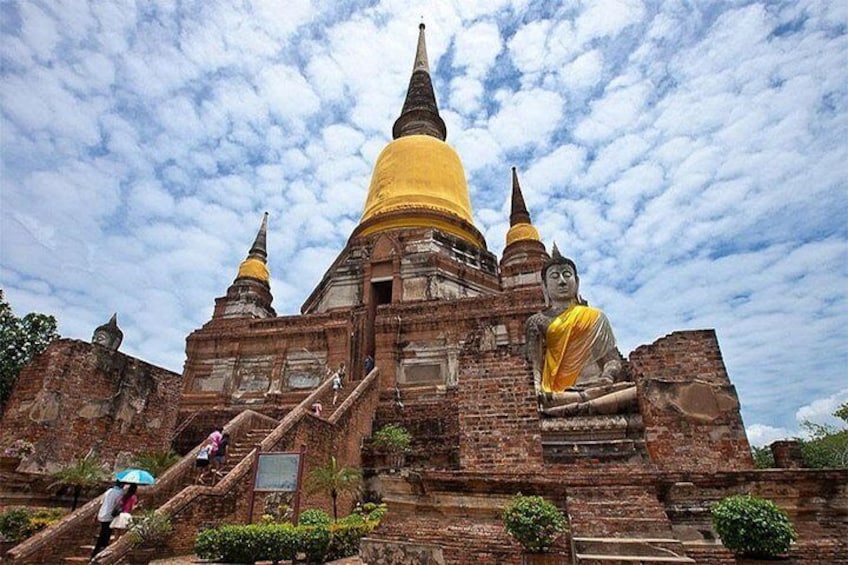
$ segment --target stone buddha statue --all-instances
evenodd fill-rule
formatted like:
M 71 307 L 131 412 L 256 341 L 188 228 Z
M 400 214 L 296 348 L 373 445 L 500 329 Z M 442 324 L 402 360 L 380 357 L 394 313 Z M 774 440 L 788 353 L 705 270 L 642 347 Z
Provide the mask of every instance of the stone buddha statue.
M 92 343 L 105 347 L 111 351 L 117 351 L 123 339 L 123 333 L 117 325 L 117 314 L 115 313 L 107 323 L 96 328 L 93 334 Z
M 548 415 L 571 415 L 610 414 L 628 411 L 635 404 L 636 392 L 634 383 L 628 381 L 609 321 L 601 310 L 590 307 L 579 294 L 579 280 L 575 262 L 562 256 L 554 244 L 550 259 L 542 268 L 542 283 L 546 304 L 545 310 L 531 316 L 526 322 L 527 354 L 532 368 L 541 411 Z

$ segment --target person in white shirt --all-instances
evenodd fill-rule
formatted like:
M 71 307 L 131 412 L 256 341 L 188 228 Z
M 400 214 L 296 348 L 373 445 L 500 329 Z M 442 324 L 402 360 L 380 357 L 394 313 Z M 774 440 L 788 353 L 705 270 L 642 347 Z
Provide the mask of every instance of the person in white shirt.
M 100 532 L 92 553 L 91 558 L 92 559 L 109 544 L 111 533 L 111 528 L 110 524 L 114 517 L 113 512 L 118 506 L 118 504 L 123 494 L 123 484 L 116 481 L 114 485 L 104 493 L 101 505 L 97 515 L 97 520 L 100 524 Z

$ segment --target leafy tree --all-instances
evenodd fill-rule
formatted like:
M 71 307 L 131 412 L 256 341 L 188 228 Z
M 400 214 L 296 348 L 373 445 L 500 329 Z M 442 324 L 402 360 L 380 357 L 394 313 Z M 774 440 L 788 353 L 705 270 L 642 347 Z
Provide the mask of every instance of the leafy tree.
M 337 500 L 340 493 L 349 492 L 357 492 L 362 478 L 360 470 L 345 466 L 339 466 L 335 457 L 331 457 L 330 461 L 325 465 L 312 469 L 307 479 L 307 490 L 310 494 L 320 492 L 329 494 L 332 499 L 334 520 L 338 520 Z
M 775 461 L 770 446 L 764 446 L 762 447 L 752 447 L 752 451 L 755 467 L 758 469 L 767 469 L 775 467 Z
M 822 425 L 804 421 L 802 425 L 810 434 L 809 439 L 799 439 L 806 466 L 813 468 L 821 468 L 832 467 L 843 468 L 848 467 L 848 427 L 839 429 L 831 425 Z M 833 414 L 848 424 L 848 402 L 841 405 Z
M 21 318 L 14 315 L 10 306 L 5 300 L 2 289 L 0 289 L 0 407 L 8 399 L 20 371 L 37 355 L 44 351 L 53 340 L 59 337 L 57 330 L 57 322 L 53 316 L 37 313 L 30 313 Z
M 83 488 L 93 487 L 102 484 L 108 479 L 108 475 L 96 457 L 87 455 L 64 467 L 52 475 L 54 482 L 48 487 L 53 488 L 73 487 L 73 494 L 72 511 L 76 509 L 79 497 Z

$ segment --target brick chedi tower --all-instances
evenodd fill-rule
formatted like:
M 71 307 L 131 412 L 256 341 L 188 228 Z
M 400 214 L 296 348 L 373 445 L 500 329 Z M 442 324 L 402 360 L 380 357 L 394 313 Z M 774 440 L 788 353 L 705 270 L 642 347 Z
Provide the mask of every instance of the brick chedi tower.
M 267 264 L 267 251 L 266 247 L 268 212 L 263 215 L 261 226 L 247 257 L 240 265 L 236 278 L 227 291 L 226 296 L 216 299 L 216 303 L 213 318 L 224 318 L 241 317 L 264 318 L 277 316 L 271 305 L 273 299 L 270 289 L 270 276 Z
M 502 285 L 504 290 L 527 286 L 537 287 L 541 284 L 540 271 L 548 256 L 537 230 L 533 225 L 523 197 L 517 174 L 516 168 L 512 166 L 512 182 L 510 228 L 506 236 L 506 244 L 500 264 Z
M 304 314 L 325 312 L 364 305 L 366 318 L 363 322 L 363 355 L 374 353 L 373 329 L 377 308 L 382 305 L 463 298 L 493 294 L 501 291 L 496 258 L 487 248 L 484 237 L 473 224 L 471 204 L 464 170 L 458 154 L 445 142 L 447 131 L 439 113 L 429 69 L 423 24 L 421 24 L 411 78 L 402 111 L 393 128 L 393 139 L 383 150 L 376 161 L 362 217 L 344 249 L 301 308 Z

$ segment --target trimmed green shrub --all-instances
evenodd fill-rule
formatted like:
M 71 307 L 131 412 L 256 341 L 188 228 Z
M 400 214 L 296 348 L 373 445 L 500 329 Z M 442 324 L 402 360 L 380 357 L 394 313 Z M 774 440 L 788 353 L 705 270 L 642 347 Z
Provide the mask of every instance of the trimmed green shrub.
M 267 528 L 263 537 L 263 544 L 266 549 L 266 554 L 262 557 L 275 563 L 284 560 L 293 561 L 301 547 L 300 533 L 295 526 L 288 524 L 276 524 Z
M 67 513 L 64 509 L 48 508 L 32 510 L 25 508 L 12 508 L 0 513 L 0 538 L 9 541 L 20 542 L 61 519 Z
M 411 435 L 403 426 L 396 424 L 387 424 L 374 433 L 372 439 L 372 445 L 376 448 L 384 451 L 401 453 L 407 451 L 411 442 Z
M 244 526 L 229 525 L 200 532 L 194 542 L 194 551 L 199 558 L 234 563 L 252 563 L 256 561 L 292 561 L 300 552 L 304 555 L 307 563 L 321 563 L 355 555 L 359 552 L 359 541 L 376 526 L 378 522 L 367 522 L 358 515 L 351 515 L 337 522 L 313 525 L 269 524 L 252 524 Z M 316 511 L 315 515 L 320 521 L 321 517 Z
M 300 545 L 299 549 L 305 554 L 306 563 L 313 564 L 323 563 L 325 561 L 324 557 L 326 554 L 330 544 L 330 535 L 329 526 L 325 525 L 319 526 L 298 526 L 300 539 Z
M 26 530 L 28 526 L 30 514 L 25 508 L 12 508 L 0 514 L 0 534 L 6 540 L 15 542 L 22 541 L 26 536 Z
M 222 558 L 221 551 L 221 536 L 219 528 L 210 528 L 200 531 L 196 537 L 194 549 L 195 554 L 204 559 L 215 560 L 219 560 Z
M 300 513 L 298 520 L 298 525 L 311 526 L 327 526 L 332 522 L 332 518 L 324 511 L 320 509 L 307 509 Z
M 359 551 L 361 539 L 367 535 L 376 526 L 378 522 L 367 523 L 360 515 L 352 514 L 331 525 L 329 530 L 330 534 L 330 540 L 329 545 L 323 558 L 326 562 L 350 556 L 357 555 Z
M 566 523 L 565 516 L 551 503 L 538 496 L 524 496 L 518 493 L 503 510 L 503 519 L 505 530 L 529 552 L 534 553 L 542 553 L 548 551 L 556 540 L 566 529 Z
M 387 505 L 385 503 L 363 502 L 358 502 L 353 510 L 353 513 L 361 516 L 365 521 L 378 522 L 383 518 L 388 511 Z
M 786 513 L 769 500 L 749 495 L 733 495 L 725 498 L 711 507 L 713 524 L 724 546 L 739 555 L 755 557 L 772 557 L 787 551 L 792 541 L 796 540 L 796 533 Z
M 241 525 L 228 525 L 200 532 L 195 541 L 195 553 L 201 558 L 227 562 L 248 563 L 263 560 L 270 560 L 276 563 L 283 560 L 292 560 L 301 552 L 307 563 L 320 563 L 358 554 L 360 539 L 372 530 L 378 522 L 366 522 L 360 515 L 351 515 L 335 523 L 324 523 L 313 525 L 269 524 Z M 311 514 L 320 522 L 327 514 L 319 511 Z

